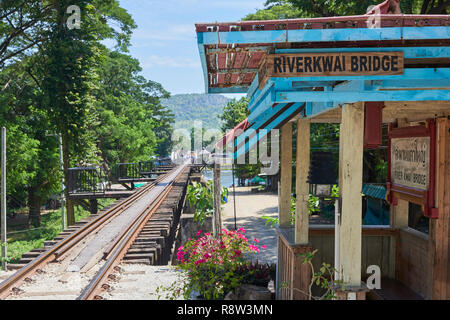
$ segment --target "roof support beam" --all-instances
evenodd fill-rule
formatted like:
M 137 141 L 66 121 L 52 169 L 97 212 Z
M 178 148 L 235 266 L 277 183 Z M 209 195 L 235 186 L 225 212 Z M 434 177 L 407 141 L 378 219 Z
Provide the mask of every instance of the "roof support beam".
M 315 102 L 329 102 L 352 103 L 363 100 L 372 101 L 403 101 L 446 100 L 450 100 L 450 90 L 397 90 L 393 91 L 360 91 L 354 92 L 348 91 L 338 92 L 334 91 L 320 92 L 290 91 L 292 92 L 277 92 L 275 103 L 286 103 L 302 101 Z
M 199 42 L 204 45 L 225 44 L 269 44 L 289 42 L 312 42 L 363 41 L 370 41 L 407 40 L 418 40 L 422 39 L 426 40 L 435 39 L 449 39 L 448 27 L 444 26 L 430 26 L 428 27 L 398 27 L 376 28 L 349 28 L 342 32 L 342 29 L 312 29 L 290 30 L 268 30 L 233 32 L 200 32 Z
M 310 119 L 298 119 L 297 123 L 296 174 L 296 209 L 295 213 L 296 217 L 295 222 L 295 244 L 309 244 L 309 191 L 308 176 L 310 165 Z
M 362 205 L 363 155 L 364 119 L 364 103 L 359 102 L 352 105 L 344 105 L 342 112 L 342 118 L 340 138 L 339 169 L 339 180 L 340 194 L 342 201 L 340 220 L 339 263 L 340 263 L 339 272 L 345 285 L 357 287 L 361 286 L 362 239 L 362 218 L 361 211 Z
M 283 228 L 286 227 L 290 227 L 291 223 L 291 204 L 292 182 L 292 123 L 288 121 L 281 129 L 281 157 L 280 161 L 281 167 L 281 181 L 279 191 L 279 226 Z

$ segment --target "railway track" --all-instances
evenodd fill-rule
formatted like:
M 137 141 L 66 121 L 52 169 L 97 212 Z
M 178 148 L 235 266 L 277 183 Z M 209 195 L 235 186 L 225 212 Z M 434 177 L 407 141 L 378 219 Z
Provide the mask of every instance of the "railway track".
M 30 279 L 44 273 L 44 268 L 54 262 L 64 263 L 72 253 L 90 239 L 91 251 L 98 252 L 95 248 L 103 245 L 96 240 L 104 230 L 123 220 L 132 210 L 134 215 L 132 220 L 128 219 L 126 224 L 120 224 L 120 232 L 108 246 L 101 248 L 102 259 L 97 263 L 103 265 L 98 272 L 84 289 L 77 299 L 99 299 L 101 290 L 105 289 L 108 276 L 110 280 L 122 260 L 131 263 L 159 264 L 167 261 L 170 254 L 165 240 L 171 237 L 173 228 L 178 222 L 174 217 L 173 205 L 172 211 L 161 208 L 164 203 L 170 202 L 171 197 L 180 198 L 184 188 L 177 187 L 177 181 L 184 176 L 186 181 L 190 169 L 184 165 L 175 168 L 155 181 L 142 188 L 128 198 L 122 201 L 115 206 L 79 225 L 70 232 L 68 231 L 55 243 L 45 251 L 38 251 L 33 255 L 40 254 L 36 257 L 30 256 L 31 261 L 18 271 L 0 284 L 0 296 L 1 300 L 21 293 L 20 286 L 24 284 L 39 281 Z

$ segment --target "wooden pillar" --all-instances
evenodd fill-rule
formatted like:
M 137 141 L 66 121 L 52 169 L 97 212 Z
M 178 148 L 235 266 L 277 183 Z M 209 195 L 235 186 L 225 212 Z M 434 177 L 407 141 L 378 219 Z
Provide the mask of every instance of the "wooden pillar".
M 309 208 L 308 204 L 309 198 L 309 185 L 307 182 L 310 164 L 310 119 L 299 119 L 297 123 L 297 143 L 296 166 L 296 207 L 295 238 L 295 244 L 308 244 L 309 240 Z
M 409 202 L 405 200 L 399 199 L 398 198 L 397 205 L 391 205 L 390 214 L 390 218 L 391 226 L 395 228 L 399 228 L 400 229 L 408 227 L 409 211 Z M 407 119 L 403 118 L 397 118 L 397 127 L 405 127 L 409 126 Z
M 290 227 L 291 223 L 291 217 L 290 213 L 291 205 L 292 177 L 292 123 L 288 121 L 281 129 L 281 162 L 281 187 L 279 191 L 279 223 L 280 227 Z
M 394 228 L 401 229 L 408 228 L 409 216 L 409 202 L 405 200 L 401 199 L 397 199 L 395 205 L 391 204 L 390 209 L 390 226 Z M 397 259 L 398 239 L 395 235 L 390 237 L 389 256 L 390 263 L 389 266 L 389 277 L 393 279 L 397 279 L 399 270 L 397 263 Z M 404 127 L 409 126 L 407 119 L 403 118 L 397 118 L 397 127 Z
M 449 262 L 450 256 L 449 252 L 450 248 L 450 151 L 450 121 L 446 118 L 437 119 L 437 164 L 436 168 L 437 186 L 437 207 L 439 211 L 439 215 L 438 219 L 430 219 L 429 246 L 429 261 L 430 289 L 429 298 L 436 300 L 446 300 L 450 299 L 450 266 Z
M 363 169 L 363 148 L 364 126 L 364 103 L 357 103 L 350 105 L 345 105 L 342 109 L 342 119 L 340 133 L 340 149 L 339 180 L 340 192 L 342 200 L 340 234 L 340 244 L 339 249 L 340 255 L 340 267 L 339 269 L 342 279 L 346 286 L 357 287 L 361 287 L 361 259 L 362 237 L 362 198 L 361 193 L 362 189 Z
M 221 213 L 221 194 L 220 171 L 220 164 L 218 163 L 214 163 L 213 176 L 213 206 L 214 210 L 213 217 L 213 234 L 216 236 L 220 233 L 222 228 Z
M 408 216 L 409 208 L 409 202 L 407 201 L 402 199 L 398 199 L 397 201 L 397 205 L 393 205 L 390 207 L 390 211 L 391 217 L 390 219 L 392 227 L 401 229 L 403 228 L 407 228 L 408 226 L 408 222 L 409 214 Z

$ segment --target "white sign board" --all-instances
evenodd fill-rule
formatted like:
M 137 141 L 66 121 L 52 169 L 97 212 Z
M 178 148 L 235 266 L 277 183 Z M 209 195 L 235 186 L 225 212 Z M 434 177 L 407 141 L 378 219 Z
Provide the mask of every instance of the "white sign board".
M 391 177 L 392 183 L 421 190 L 427 191 L 429 187 L 430 171 L 430 137 L 411 137 L 407 138 L 393 138 L 391 141 Z

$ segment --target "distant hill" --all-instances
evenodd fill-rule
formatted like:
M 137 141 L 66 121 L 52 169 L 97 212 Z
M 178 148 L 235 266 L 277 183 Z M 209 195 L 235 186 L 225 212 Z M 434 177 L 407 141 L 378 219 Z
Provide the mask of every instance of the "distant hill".
M 219 128 L 220 130 L 221 124 L 218 115 L 222 113 L 224 108 L 230 99 L 229 99 L 224 96 L 216 94 L 177 94 L 168 99 L 163 99 L 162 104 L 172 110 L 175 115 L 175 129 L 180 128 L 191 128 L 195 120 L 202 120 L 204 128 Z

